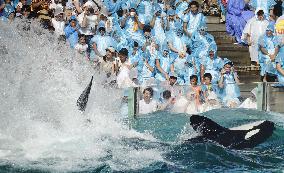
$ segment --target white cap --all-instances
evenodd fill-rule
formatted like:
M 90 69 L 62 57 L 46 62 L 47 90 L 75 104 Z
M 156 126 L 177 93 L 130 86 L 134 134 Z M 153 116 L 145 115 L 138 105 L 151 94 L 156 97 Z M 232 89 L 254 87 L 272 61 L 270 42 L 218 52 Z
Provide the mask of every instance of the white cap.
M 83 6 L 84 7 L 91 7 L 94 8 L 92 7 L 96 6 L 94 2 L 88 0 Z

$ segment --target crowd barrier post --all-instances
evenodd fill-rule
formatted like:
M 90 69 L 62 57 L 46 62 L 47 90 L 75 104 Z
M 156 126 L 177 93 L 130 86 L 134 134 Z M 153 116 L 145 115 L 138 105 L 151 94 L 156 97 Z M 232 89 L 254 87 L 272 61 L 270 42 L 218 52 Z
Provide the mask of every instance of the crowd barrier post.
M 138 109 L 137 100 L 138 88 L 136 87 L 132 87 L 134 88 L 128 88 L 128 114 L 129 122 L 129 126 L 131 129 L 134 122 L 134 120 L 137 115 Z
M 257 102 L 257 109 L 261 111 L 266 111 L 267 109 L 267 84 L 263 82 L 259 82 L 258 85 L 257 96 L 256 94 Z

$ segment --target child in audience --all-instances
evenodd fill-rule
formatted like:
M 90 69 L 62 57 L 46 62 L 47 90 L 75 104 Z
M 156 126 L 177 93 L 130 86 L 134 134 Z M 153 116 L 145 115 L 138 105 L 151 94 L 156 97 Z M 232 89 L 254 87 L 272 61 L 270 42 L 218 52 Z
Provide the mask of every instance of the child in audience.
M 87 46 L 86 41 L 85 34 L 84 36 L 83 34 L 79 36 L 79 41 L 75 46 L 75 50 L 77 50 L 77 52 L 85 56 L 86 57 L 87 57 L 87 53 L 88 45 Z
M 240 82 L 237 74 L 234 69 L 233 64 L 230 60 L 226 60 L 224 63 L 224 66 L 222 70 L 221 71 L 221 75 L 218 84 L 221 89 L 222 95 L 221 93 L 223 104 L 226 106 L 230 108 L 234 108 L 238 107 L 240 103 L 239 99 L 240 95 L 240 90 L 238 85 Z
M 200 85 L 196 85 L 198 84 L 198 79 L 197 75 L 193 75 L 191 76 L 190 77 L 190 83 L 189 90 L 187 94 L 188 104 L 186 111 L 186 113 L 191 114 L 198 113 L 201 107 L 200 97 L 201 93 L 201 89 Z
M 215 108 L 220 108 L 221 106 L 220 104 L 216 92 L 217 94 L 217 86 L 212 85 L 212 75 L 209 73 L 205 73 L 203 77 L 204 79 L 204 83 L 201 88 L 202 90 L 202 98 L 204 102 L 204 103 L 203 107 L 202 105 L 203 111 L 208 111 Z

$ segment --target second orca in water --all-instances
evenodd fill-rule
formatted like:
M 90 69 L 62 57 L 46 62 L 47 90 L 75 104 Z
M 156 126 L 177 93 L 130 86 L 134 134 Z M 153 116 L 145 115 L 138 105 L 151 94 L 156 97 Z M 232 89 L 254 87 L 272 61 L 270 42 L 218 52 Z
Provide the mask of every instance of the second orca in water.
M 235 149 L 239 149 L 252 148 L 265 141 L 273 134 L 274 129 L 274 123 L 270 121 L 262 121 L 255 123 L 246 125 L 246 129 L 242 130 L 237 128 L 233 129 L 230 129 L 223 127 L 212 120 L 206 117 L 198 115 L 192 115 L 190 118 L 190 123 L 194 130 L 201 134 L 201 135 L 195 138 L 189 140 L 186 142 L 191 142 L 196 141 L 194 142 L 214 141 L 224 146 L 225 147 Z

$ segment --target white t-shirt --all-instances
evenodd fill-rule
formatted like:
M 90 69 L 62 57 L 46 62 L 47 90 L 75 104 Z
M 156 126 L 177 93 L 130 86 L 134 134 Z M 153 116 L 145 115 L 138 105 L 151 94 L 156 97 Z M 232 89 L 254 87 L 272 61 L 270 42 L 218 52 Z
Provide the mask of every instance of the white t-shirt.
M 89 15 L 87 16 L 86 17 L 87 21 L 86 23 L 86 27 L 81 27 L 80 29 L 80 33 L 86 35 L 91 35 L 95 34 L 91 31 L 94 30 L 98 21 L 98 16 L 96 15 Z M 79 15 L 78 14 L 78 18 L 77 18 L 80 25 L 81 26 L 82 26 L 84 17 L 84 12 L 82 13 Z
M 78 43 L 75 45 L 75 50 L 76 50 L 80 53 L 85 53 L 88 47 L 88 45 L 87 44 L 83 45 Z
M 139 114 L 146 114 L 154 112 L 158 109 L 157 108 L 158 105 L 156 100 L 151 100 L 149 104 L 148 104 L 143 100 L 145 99 L 143 99 L 139 101 Z
M 63 21 L 58 21 L 54 18 L 52 18 L 52 24 L 55 30 L 55 34 L 59 36 L 61 35 L 65 35 L 64 29 L 65 27 L 65 22 Z

